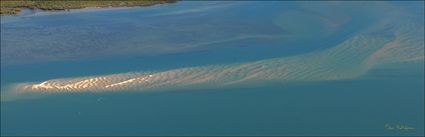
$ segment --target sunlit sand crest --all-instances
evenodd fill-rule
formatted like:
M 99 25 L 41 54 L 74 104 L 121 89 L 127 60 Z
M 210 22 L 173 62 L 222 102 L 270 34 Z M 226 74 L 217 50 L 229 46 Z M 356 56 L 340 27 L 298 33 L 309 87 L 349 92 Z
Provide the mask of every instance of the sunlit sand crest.
M 127 73 L 96 77 L 91 77 L 78 81 L 69 83 L 69 81 L 76 81 L 71 79 L 66 80 L 60 79 L 45 81 L 38 84 L 27 84 L 17 89 L 31 91 L 57 91 L 72 92 L 96 90 L 106 91 L 107 90 L 132 90 L 143 91 L 144 89 L 157 88 L 168 85 L 178 85 L 182 86 L 186 85 L 212 83 L 219 85 L 226 85 L 244 82 L 252 80 L 301 80 L 305 81 L 316 80 L 327 80 L 351 78 L 358 76 L 365 72 L 369 66 L 378 63 L 379 58 L 390 55 L 399 57 L 400 61 L 407 61 L 417 59 L 423 59 L 423 56 L 419 56 L 421 51 L 408 50 L 403 49 L 411 53 L 399 53 L 391 55 L 390 52 L 385 52 L 402 44 L 398 35 L 394 40 L 386 40 L 385 38 L 362 36 L 360 35 L 348 40 L 336 47 L 325 51 L 310 53 L 303 55 L 283 58 L 271 59 L 242 64 L 207 66 L 183 68 L 161 72 L 156 72 L 148 75 L 140 73 Z M 398 61 L 394 59 L 390 61 Z M 410 55 L 415 54 L 415 56 Z
M 391 28 L 389 32 L 383 32 L 393 36 L 383 35 L 376 35 L 374 31 L 371 32 L 366 31 L 350 38 L 332 48 L 294 56 L 269 59 L 245 63 L 221 65 L 213 65 L 182 68 L 158 72 L 135 72 L 98 76 L 93 76 L 74 78 L 54 79 L 41 82 L 19 83 L 7 90 L 18 96 L 28 93 L 42 93 L 83 92 L 126 91 L 145 91 L 153 89 L 164 89 L 176 87 L 187 87 L 201 85 L 205 85 L 218 87 L 254 81 L 270 80 L 277 81 L 309 81 L 334 80 L 355 78 L 362 75 L 372 68 L 383 64 L 412 61 L 424 60 L 424 48 L 423 25 L 419 24 L 412 24 L 395 23 L 387 25 Z M 376 29 L 375 31 L 380 31 L 380 29 Z

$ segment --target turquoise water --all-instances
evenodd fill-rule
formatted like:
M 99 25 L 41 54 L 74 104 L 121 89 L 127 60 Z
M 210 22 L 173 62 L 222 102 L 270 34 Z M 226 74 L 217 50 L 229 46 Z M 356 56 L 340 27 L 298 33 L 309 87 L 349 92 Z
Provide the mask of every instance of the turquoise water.
M 1 84 L 2 88 L 1 117 L 1 135 L 8 135 L 424 135 L 424 75 L 423 2 L 395 2 L 391 3 L 377 2 L 366 3 L 352 2 L 335 3 L 326 2 L 193 2 L 192 1 L 138 8 L 85 9 L 66 12 L 40 12 L 1 17 Z M 27 90 L 18 86 L 36 84 L 46 81 L 54 84 L 73 83 L 71 78 L 79 79 L 109 77 L 89 88 L 28 90 L 29 94 L 18 92 Z M 112 85 L 129 79 L 127 72 L 133 72 L 138 76 L 143 76 L 142 71 L 153 75 L 152 83 L 144 84 L 137 83 L 112 89 L 96 87 L 114 80 Z M 392 126 L 405 125 L 416 129 L 407 131 L 385 129 L 386 123 Z

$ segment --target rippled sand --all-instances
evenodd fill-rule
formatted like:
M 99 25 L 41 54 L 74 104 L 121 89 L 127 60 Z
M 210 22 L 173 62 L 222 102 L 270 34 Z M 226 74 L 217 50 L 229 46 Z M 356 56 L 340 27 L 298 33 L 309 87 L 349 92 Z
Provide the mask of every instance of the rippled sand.
M 213 47 L 222 44 L 232 46 L 231 42 L 249 42 L 249 40 L 278 40 L 282 42 L 301 41 L 315 39 L 326 41 L 334 34 L 347 29 L 343 27 L 350 22 L 364 19 L 367 25 L 353 28 L 359 28 L 338 43 L 326 45 L 325 49 L 311 51 L 291 56 L 280 57 L 242 63 L 186 67 L 162 71 L 142 72 L 132 72 L 103 75 L 95 75 L 67 78 L 58 78 L 47 80 L 12 84 L 2 88 L 2 101 L 23 98 L 34 95 L 46 95 L 58 93 L 91 92 L 146 91 L 170 91 L 174 89 L 200 87 L 204 88 L 230 86 L 252 82 L 271 81 L 287 82 L 292 81 L 314 81 L 352 79 L 361 76 L 374 68 L 393 63 L 407 62 L 424 63 L 424 31 L 423 18 L 418 20 L 418 13 L 411 13 L 392 5 L 381 2 L 373 2 L 367 5 L 363 3 L 341 4 L 337 2 L 328 2 L 320 4 L 315 4 L 300 2 L 301 10 L 276 11 L 276 15 L 267 20 L 269 24 L 265 25 L 255 21 L 225 22 L 229 20 L 216 17 L 212 13 L 209 17 L 213 20 L 202 23 L 204 18 L 197 18 L 198 22 L 189 22 L 183 17 L 193 17 L 217 10 L 230 9 L 234 6 L 240 6 L 247 3 L 206 5 L 193 9 L 183 9 L 139 16 L 144 18 L 151 17 L 153 22 L 141 22 L 135 18 L 114 21 L 130 25 L 129 30 L 121 30 L 116 32 L 106 27 L 102 27 L 86 25 L 64 26 L 32 25 L 25 24 L 12 25 L 2 21 L 2 60 L 10 62 L 17 61 L 53 60 L 92 54 L 126 53 L 133 50 L 139 54 L 156 52 L 161 53 L 168 53 Z M 360 7 L 364 8 L 359 15 L 342 11 Z M 177 23 L 169 26 L 162 24 L 165 18 Z M 42 43 L 52 39 L 57 41 L 52 43 Z M 27 32 L 35 37 L 24 37 Z M 68 37 L 69 34 L 78 34 L 73 37 Z M 191 13 L 195 16 L 182 16 Z M 110 43 L 117 41 L 119 46 Z M 294 44 L 285 46 L 303 46 Z M 208 34 L 201 30 L 208 30 Z M 204 37 L 197 38 L 197 34 Z M 333 13 L 340 10 L 342 13 Z M 176 17 L 181 15 L 183 19 Z M 357 22 L 350 25 L 358 25 Z M 224 22 L 231 24 L 227 26 Z
M 381 27 L 366 30 L 352 37 L 332 48 L 294 56 L 269 59 L 252 62 L 236 64 L 202 66 L 182 68 L 156 72 L 133 72 L 108 75 L 80 77 L 74 78 L 59 78 L 40 82 L 18 83 L 9 89 L 7 96 L 11 98 L 18 97 L 27 93 L 34 93 L 47 94 L 67 92 L 101 92 L 124 91 L 145 91 L 153 89 L 159 89 L 188 88 L 199 85 L 214 87 L 218 87 L 255 81 L 269 80 L 280 81 L 308 81 L 331 80 L 348 79 L 360 76 L 372 68 L 384 64 L 403 62 L 423 62 L 424 58 L 424 50 L 423 25 L 418 23 L 412 23 L 408 21 L 397 21 L 392 20 L 381 22 Z

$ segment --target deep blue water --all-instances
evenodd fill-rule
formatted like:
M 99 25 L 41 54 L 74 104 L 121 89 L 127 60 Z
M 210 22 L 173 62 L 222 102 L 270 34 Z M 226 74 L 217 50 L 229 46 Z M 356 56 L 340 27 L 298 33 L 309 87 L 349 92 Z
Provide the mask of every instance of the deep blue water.
M 11 84 L 62 78 L 122 73 L 133 71 L 160 71 L 178 68 L 216 64 L 245 63 L 267 59 L 287 57 L 318 52 L 330 49 L 358 34 L 370 31 L 389 16 L 387 10 L 397 7 L 414 17 L 414 23 L 423 23 L 423 2 L 411 3 L 395 2 L 388 5 L 381 3 L 370 3 L 362 9 L 358 8 L 361 3 L 344 3 L 340 6 L 328 3 L 278 2 L 183 2 L 149 7 L 114 9 L 87 9 L 68 12 L 40 12 L 1 17 L 1 80 L 2 92 L 6 92 Z M 56 94 L 34 99 L 27 99 L 1 102 L 1 135 L 424 135 L 424 66 L 423 59 L 419 61 L 387 64 L 369 70 L 364 74 L 354 78 L 348 79 L 313 81 L 265 81 L 260 84 L 249 84 L 219 88 L 177 89 L 158 92 L 154 92 L 72 93 Z M 349 21 L 334 28 L 325 26 L 319 20 L 323 17 L 336 22 L 343 20 L 347 16 L 351 17 Z M 396 125 L 407 125 L 416 129 L 412 131 L 392 131 L 384 128 L 385 124 Z M 247 39 L 237 39 L 241 35 L 252 37 Z M 385 30 L 380 34 L 370 34 L 386 36 Z

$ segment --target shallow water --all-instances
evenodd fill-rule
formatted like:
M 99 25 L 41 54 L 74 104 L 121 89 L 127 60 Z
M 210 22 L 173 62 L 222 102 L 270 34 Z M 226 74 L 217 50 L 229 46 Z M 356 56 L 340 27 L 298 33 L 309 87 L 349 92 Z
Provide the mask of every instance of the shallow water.
M 1 17 L 1 91 L 2 95 L 1 110 L 1 135 L 7 135 L 424 135 L 424 75 L 423 2 L 365 2 L 333 2 L 192 2 L 188 1 L 149 7 L 74 10 L 69 12 L 39 12 Z M 144 72 L 153 75 L 148 83 L 139 81 L 111 89 L 103 87 L 105 83 L 115 85 L 138 77 L 128 77 L 127 72 L 135 72 L 134 76 L 142 76 Z M 386 123 L 391 126 L 405 125 L 416 128 L 409 131 L 385 129 Z M 111 78 L 75 86 L 76 81 L 110 77 Z M 49 83 L 52 88 L 27 89 L 22 87 L 33 87 L 43 82 Z M 60 88 L 67 84 L 73 85 L 72 89 Z
M 73 94 L 56 95 L 37 100 L 27 100 L 12 102 L 2 102 L 2 126 L 2 133 L 12 135 L 44 135 L 48 134 L 91 135 L 107 134 L 112 135 L 313 135 L 418 135 L 423 134 L 423 90 L 423 72 L 415 73 L 394 73 L 394 70 L 380 70 L 368 77 L 358 80 L 351 80 L 305 83 L 298 83 L 282 85 L 268 85 L 263 87 L 181 91 L 137 94 L 139 93 Z M 384 125 L 388 123 L 393 124 L 407 124 L 418 130 L 411 132 L 385 130 Z M 392 77 L 387 75 L 387 73 L 393 73 Z M 423 70 L 413 69 L 417 72 Z

